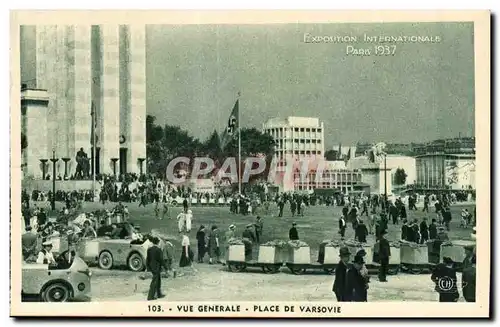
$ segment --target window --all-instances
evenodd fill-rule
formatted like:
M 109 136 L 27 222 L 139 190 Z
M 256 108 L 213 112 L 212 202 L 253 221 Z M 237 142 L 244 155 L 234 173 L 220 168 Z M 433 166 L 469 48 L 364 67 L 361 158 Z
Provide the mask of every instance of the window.
M 294 128 L 294 131 L 297 132 L 300 130 L 298 128 Z
M 304 128 L 300 128 L 300 132 L 304 132 Z

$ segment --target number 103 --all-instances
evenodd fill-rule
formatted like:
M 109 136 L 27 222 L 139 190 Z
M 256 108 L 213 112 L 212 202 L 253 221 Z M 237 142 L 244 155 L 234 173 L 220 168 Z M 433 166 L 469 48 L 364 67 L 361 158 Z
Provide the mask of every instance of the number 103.
M 375 46 L 375 55 L 382 56 L 391 56 L 395 55 L 396 49 L 396 45 L 388 45 L 384 46 Z

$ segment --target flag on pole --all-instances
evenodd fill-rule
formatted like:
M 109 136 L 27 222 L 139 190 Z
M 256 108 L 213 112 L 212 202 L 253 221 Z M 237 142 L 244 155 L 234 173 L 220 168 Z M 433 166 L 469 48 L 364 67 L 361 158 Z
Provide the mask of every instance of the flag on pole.
M 238 135 L 239 125 L 238 116 L 239 118 L 239 98 L 235 103 L 231 113 L 228 119 L 227 124 L 222 136 L 221 141 L 221 147 L 223 148 L 234 138 Z

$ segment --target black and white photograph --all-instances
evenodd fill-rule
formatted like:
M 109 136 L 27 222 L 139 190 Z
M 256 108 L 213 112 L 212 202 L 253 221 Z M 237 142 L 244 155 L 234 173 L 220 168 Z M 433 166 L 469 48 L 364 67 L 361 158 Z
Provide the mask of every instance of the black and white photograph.
M 490 302 L 490 108 L 489 81 L 490 13 L 486 11 L 462 12 L 385 12 L 329 13 L 315 13 L 243 12 L 173 12 L 123 15 L 110 13 L 106 21 L 87 12 L 13 12 L 11 86 L 11 316 L 50 315 L 193 317 L 310 317 L 411 316 L 488 317 Z M 67 302 L 53 311 L 50 302 Z

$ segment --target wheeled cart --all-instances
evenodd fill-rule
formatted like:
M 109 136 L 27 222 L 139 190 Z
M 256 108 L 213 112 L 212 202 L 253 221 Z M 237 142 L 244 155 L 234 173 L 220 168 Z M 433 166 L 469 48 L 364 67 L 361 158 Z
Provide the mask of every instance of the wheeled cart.
M 339 247 L 335 246 L 325 246 L 324 244 L 320 245 L 318 262 L 311 263 L 310 256 L 310 247 L 289 248 L 289 256 L 286 265 L 293 274 L 299 275 L 304 273 L 308 270 L 322 270 L 329 274 L 333 274 L 338 264 L 339 258 Z
M 441 244 L 440 257 L 440 262 L 443 262 L 443 257 L 450 257 L 454 263 L 455 268 L 460 271 L 462 268 L 465 257 L 466 256 L 465 251 L 465 246 L 475 246 L 476 243 L 472 241 L 455 240 L 450 242 L 444 242 Z
M 249 268 L 260 268 L 265 273 L 277 273 L 283 265 L 284 257 L 281 250 L 278 248 L 270 246 L 259 246 L 259 252 L 257 260 L 255 260 L 245 255 L 245 245 L 229 245 L 228 255 L 226 263 L 230 272 L 241 272 Z
M 400 251 L 401 257 L 401 269 L 407 272 L 414 274 L 430 273 L 432 266 L 429 262 L 429 253 L 427 244 L 407 243 L 401 243 Z

